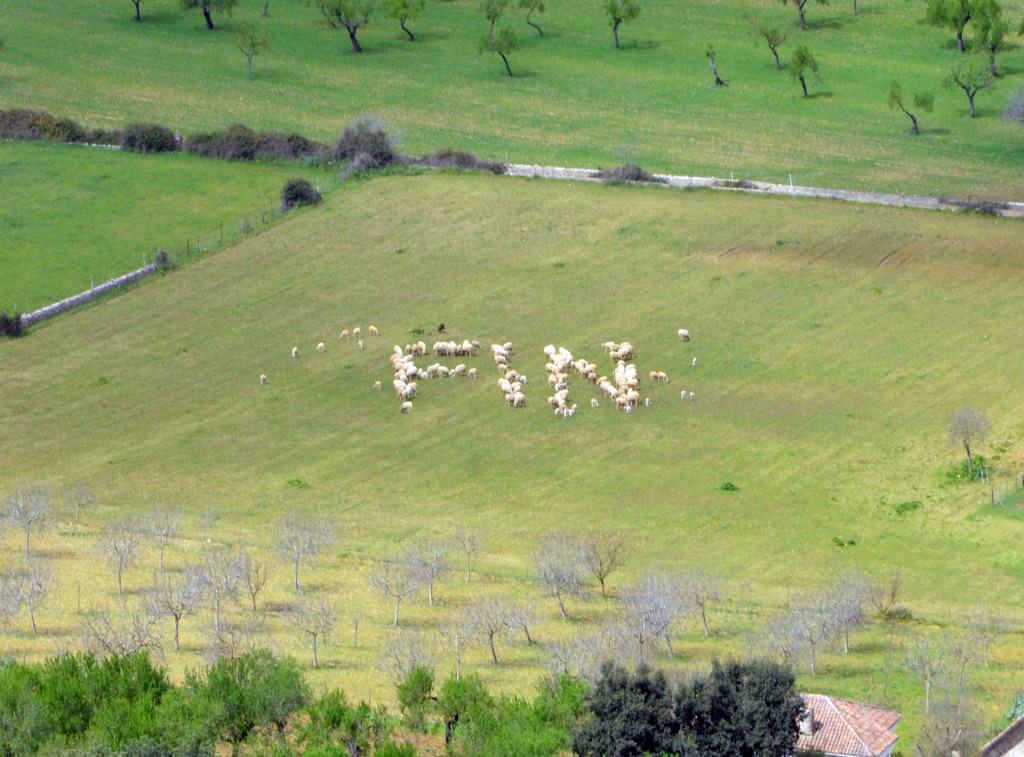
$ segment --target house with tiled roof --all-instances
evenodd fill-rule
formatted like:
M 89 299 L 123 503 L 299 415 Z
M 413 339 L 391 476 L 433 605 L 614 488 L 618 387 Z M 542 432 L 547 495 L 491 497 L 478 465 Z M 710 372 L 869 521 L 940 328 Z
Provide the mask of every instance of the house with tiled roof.
M 819 694 L 803 694 L 804 710 L 799 720 L 799 732 L 796 748 L 797 755 L 804 753 L 824 754 L 828 757 L 891 757 L 898 736 L 893 730 L 901 718 L 899 713 L 883 708 Z

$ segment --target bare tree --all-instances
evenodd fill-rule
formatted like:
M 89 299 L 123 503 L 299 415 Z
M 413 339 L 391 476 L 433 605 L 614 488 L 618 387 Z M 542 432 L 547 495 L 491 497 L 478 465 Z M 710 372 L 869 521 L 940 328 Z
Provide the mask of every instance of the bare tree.
M 624 536 L 620 532 L 608 531 L 597 531 L 586 534 L 581 540 L 582 550 L 581 558 L 584 565 L 600 585 L 602 597 L 606 597 L 606 581 L 610 575 L 624 564 L 627 556 L 627 550 Z
M 421 667 L 428 668 L 433 668 L 433 651 L 420 632 L 400 630 L 392 632 L 382 643 L 379 664 L 380 668 L 396 682 L 403 680 L 415 668 Z
M 904 651 L 904 657 L 907 668 L 918 675 L 924 685 L 925 697 L 925 714 L 930 713 L 933 687 L 943 671 L 943 655 L 939 644 L 933 639 L 923 636 L 916 636 L 906 647 Z
M 65 501 L 68 507 L 72 508 L 74 514 L 71 535 L 76 535 L 82 509 L 90 507 L 96 504 L 96 500 L 94 495 L 88 486 L 83 481 L 77 481 L 65 490 Z
M 513 615 L 513 608 L 508 601 L 498 598 L 487 598 L 477 600 L 467 607 L 465 612 L 471 622 L 474 632 L 487 644 L 493 665 L 498 665 L 498 660 L 496 649 L 496 641 L 510 629 Z
M 902 587 L 903 580 L 902 573 L 898 568 L 892 568 L 885 579 L 878 579 L 868 582 L 866 589 L 867 595 L 867 600 L 879 618 L 884 620 L 889 618 L 897 604 Z
M 754 642 L 765 653 L 788 665 L 794 665 L 805 659 L 811 676 L 816 676 L 818 654 L 824 646 L 835 634 L 835 627 L 826 596 L 819 595 L 772 618 Z
M 601 666 L 605 661 L 618 658 L 619 652 L 614 637 L 615 629 L 606 624 L 593 631 L 578 633 L 569 640 L 556 642 L 546 645 L 549 669 L 554 676 L 571 675 L 578 677 L 592 684 L 598 679 Z
M 534 562 L 536 578 L 548 594 L 557 600 L 562 619 L 568 620 L 569 616 L 565 606 L 565 595 L 582 595 L 582 584 L 580 569 L 582 560 L 579 540 L 571 536 L 560 533 L 549 533 L 543 538 L 534 554 Z
M 868 595 L 869 585 L 866 579 L 860 574 L 852 573 L 840 577 L 836 582 L 824 592 L 824 607 L 831 615 L 836 632 L 842 638 L 844 655 L 849 653 L 849 636 L 851 631 L 863 625 L 866 621 L 863 610 Z
M 82 620 L 83 646 L 89 651 L 100 657 L 124 655 L 145 650 L 154 651 L 162 655 L 162 647 L 155 631 L 155 620 L 142 608 L 133 608 L 123 605 L 118 613 L 104 609 L 96 610 L 85 613 Z
M 294 578 L 295 592 L 302 593 L 299 575 L 300 562 L 302 558 L 314 559 L 332 543 L 332 529 L 328 522 L 292 514 L 281 521 L 278 527 L 277 549 L 282 560 L 293 564 Z
M 242 581 L 240 557 L 225 546 L 213 546 L 205 551 L 202 558 L 201 570 L 205 580 L 206 590 L 212 602 L 214 613 L 213 627 L 216 632 L 222 629 L 222 605 L 226 600 L 237 599 Z
M 137 524 L 129 519 L 122 519 L 105 528 L 99 540 L 99 546 L 101 553 L 109 564 L 116 569 L 117 577 L 118 593 L 123 595 L 123 575 L 125 570 L 134 565 L 138 557 L 139 541 L 139 534 Z
M 709 637 L 709 627 L 707 617 L 707 611 L 709 604 L 720 601 L 722 582 L 720 578 L 702 569 L 698 569 L 691 572 L 684 577 L 682 583 L 682 592 L 684 600 L 689 607 L 700 616 L 705 637 Z
M 251 608 L 254 613 L 257 609 L 257 596 L 266 585 L 269 577 L 269 566 L 244 548 L 239 549 L 239 569 L 241 577 L 251 601 Z
M 983 732 L 978 716 L 972 707 L 961 701 L 940 700 L 926 718 L 915 746 L 915 753 L 920 757 L 930 757 L 934 755 L 972 755 L 977 753 L 980 746 Z
M 22 601 L 20 584 L 13 571 L 2 571 L 0 575 L 0 625 L 8 625 L 20 610 Z
M 990 660 L 990 651 L 993 644 L 1001 635 L 1009 631 L 1011 627 L 1009 620 L 1006 616 L 991 608 L 980 606 L 976 606 L 970 610 L 964 619 L 964 624 L 975 644 L 981 657 L 984 666 L 988 667 Z
M 30 487 L 20 486 L 13 494 L 6 498 L 4 505 L 7 518 L 13 527 L 17 528 L 24 532 L 25 540 L 25 557 L 31 557 L 31 533 L 33 529 L 41 530 L 47 526 L 52 514 L 51 500 L 48 490 L 42 487 Z
M 262 626 L 250 618 L 237 623 L 224 621 L 217 625 L 212 624 L 205 629 L 206 642 L 204 656 L 208 663 L 212 664 L 220 659 L 236 659 L 242 655 L 259 647 L 266 647 L 273 644 L 272 639 L 266 635 Z
M 11 579 L 20 604 L 25 606 L 28 611 L 32 633 L 37 633 L 36 613 L 44 604 L 54 580 L 54 573 L 51 567 L 38 559 L 25 559 L 25 561 L 11 571 Z
M 165 551 L 168 545 L 178 534 L 180 520 L 181 516 L 180 511 L 175 508 L 156 507 L 144 516 L 141 521 L 141 527 L 142 533 L 152 540 L 156 544 L 158 551 L 158 569 L 160 573 L 164 573 L 164 561 Z
M 537 643 L 530 632 L 536 623 L 536 610 L 535 606 L 531 604 L 516 603 L 511 606 L 510 628 L 517 628 L 523 631 L 526 640 L 529 645 L 533 645 Z
M 466 528 L 461 528 L 456 531 L 455 538 L 456 543 L 463 552 L 466 559 L 466 568 L 465 579 L 468 583 L 471 579 L 471 575 L 472 561 L 474 557 L 481 549 L 484 541 L 484 536 L 482 532 L 478 530 Z
M 671 639 L 673 626 L 683 610 L 682 582 L 676 575 L 648 573 L 640 578 L 636 585 L 624 591 L 620 600 L 621 614 L 621 625 L 616 629 L 634 651 L 638 664 L 646 664 L 650 650 L 661 640 L 665 641 L 670 657 L 675 655 Z
M 385 560 L 377 565 L 372 571 L 369 578 L 371 586 L 377 590 L 385 599 L 394 600 L 393 626 L 398 627 L 401 605 L 403 601 L 421 588 L 421 576 L 407 555 L 396 560 Z
M 294 606 L 289 613 L 290 623 L 298 630 L 308 636 L 311 644 L 312 658 L 312 668 L 318 668 L 318 644 L 321 640 L 326 641 L 326 637 L 334 630 L 337 620 L 337 616 L 333 608 L 324 596 L 320 596 L 314 601 L 301 601 Z
M 455 663 L 455 680 L 461 680 L 463 656 L 466 648 L 470 643 L 476 631 L 475 624 L 467 612 L 459 610 L 451 612 L 439 628 L 439 632 L 447 647 L 452 652 Z
M 974 464 L 973 449 L 975 445 L 986 438 L 991 428 L 989 420 L 982 412 L 970 407 L 966 407 L 956 411 L 951 415 L 948 429 L 950 446 L 963 446 L 966 455 L 969 476 L 974 477 Z
M 428 539 L 414 545 L 408 556 L 412 563 L 412 568 L 419 576 L 421 583 L 427 586 L 428 606 L 432 607 L 434 600 L 434 584 L 449 570 L 448 557 L 451 548 L 447 542 L 435 539 Z
M 205 572 L 199 565 L 188 565 L 180 575 L 163 574 L 157 578 L 155 585 L 146 595 L 146 605 L 153 617 L 168 617 L 174 620 L 174 651 L 180 651 L 180 623 L 182 618 L 193 614 L 201 603 L 207 587 Z

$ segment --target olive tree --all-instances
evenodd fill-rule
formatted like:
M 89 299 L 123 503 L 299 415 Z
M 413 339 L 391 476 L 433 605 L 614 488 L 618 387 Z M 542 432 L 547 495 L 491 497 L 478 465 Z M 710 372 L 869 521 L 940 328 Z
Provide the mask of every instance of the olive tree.
M 622 24 L 634 20 L 639 16 L 641 9 L 640 0 L 604 0 L 604 10 L 612 29 L 615 47 L 621 48 L 619 30 Z
M 526 10 L 525 18 L 527 25 L 535 29 L 539 36 L 544 36 L 543 28 L 531 19 L 534 14 L 545 14 L 546 8 L 544 0 L 519 0 L 519 8 Z
M 401 29 L 407 35 L 410 42 L 416 41 L 415 34 L 408 28 L 407 23 L 415 20 L 421 13 L 425 6 L 425 0 L 383 0 L 382 9 L 385 17 L 398 21 Z
M 985 414 L 973 407 L 965 407 L 956 411 L 951 415 L 948 427 L 949 442 L 951 446 L 962 446 L 965 452 L 969 476 L 974 477 L 974 446 L 988 436 L 991 426 L 989 420 Z M 972 116 L 973 118 L 973 95 L 971 99 Z
M 973 17 L 973 7 L 975 0 L 926 0 L 926 22 L 934 26 L 955 31 L 957 47 L 960 52 L 966 52 L 966 47 L 964 39 L 964 29 Z
M 269 50 L 269 45 L 266 33 L 249 24 L 242 24 L 235 32 L 235 42 L 236 46 L 246 60 L 247 78 L 253 79 L 253 58 L 262 52 Z
M 817 79 L 819 78 L 819 68 L 818 63 L 812 52 L 805 46 L 801 45 L 794 51 L 790 65 L 790 70 L 791 74 L 800 84 L 802 88 L 804 98 L 809 96 L 807 84 L 807 78 L 812 75 Z
M 229 15 L 237 4 L 238 0 L 181 0 L 181 5 L 184 10 L 197 9 L 201 10 L 203 16 L 208 30 L 214 30 L 215 26 L 212 16 L 213 11 L 223 12 Z
M 291 562 L 293 569 L 293 581 L 296 592 L 302 594 L 300 579 L 300 563 L 304 557 L 309 561 L 313 560 L 331 545 L 333 539 L 331 526 L 327 521 L 291 514 L 278 523 L 277 551 L 282 561 Z
M 807 30 L 806 11 L 809 0 L 779 0 L 784 5 L 788 5 L 791 1 L 798 11 L 799 25 L 801 30 Z M 830 0 L 815 0 L 822 5 L 827 5 Z
M 1002 15 L 1002 9 L 997 0 L 976 0 L 972 6 L 976 21 L 976 36 L 972 46 L 979 51 L 986 51 L 989 57 L 989 68 L 993 77 L 999 77 L 999 72 L 996 55 L 1006 49 L 1007 43 L 1007 36 L 1010 31 L 1009 25 Z
M 362 53 L 363 49 L 357 37 L 359 30 L 366 27 L 374 10 L 373 0 L 316 0 L 316 5 L 332 29 L 344 28 L 348 35 L 353 53 Z
M 480 0 L 480 9 L 488 23 L 488 39 L 493 39 L 497 23 L 503 16 L 507 10 L 510 0 Z
M 480 54 L 487 52 L 495 53 L 502 59 L 509 77 L 514 76 L 509 60 L 509 55 L 520 47 L 520 39 L 510 27 L 502 27 L 498 31 L 482 38 L 479 47 Z
M 915 93 L 909 104 L 899 83 L 893 82 L 890 87 L 888 102 L 890 107 L 899 110 L 910 119 L 912 124 L 911 133 L 915 135 L 921 134 L 916 111 L 931 112 L 933 106 L 934 98 L 930 93 Z M 911 106 L 914 110 L 910 110 Z
M 779 54 L 777 49 L 786 41 L 786 35 L 781 30 L 774 26 L 766 24 L 760 24 L 755 31 L 755 37 L 759 39 L 764 39 L 774 59 L 776 70 L 781 70 L 782 66 Z

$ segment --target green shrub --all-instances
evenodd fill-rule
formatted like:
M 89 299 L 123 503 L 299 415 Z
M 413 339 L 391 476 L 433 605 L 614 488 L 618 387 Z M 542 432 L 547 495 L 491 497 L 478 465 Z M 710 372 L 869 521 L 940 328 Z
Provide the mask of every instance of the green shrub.
M 281 210 L 286 212 L 297 206 L 318 204 L 322 198 L 320 193 L 308 180 L 300 178 L 288 180 L 283 189 L 281 195 Z
M 913 512 L 921 508 L 924 504 L 920 501 L 915 500 L 911 501 L 906 501 L 894 504 L 892 506 L 895 513 L 900 516 Z
M 370 117 L 359 117 L 342 132 L 335 149 L 335 157 L 352 163 L 358 163 L 360 167 L 354 170 L 369 170 L 394 163 L 398 156 L 390 136 L 380 121 Z
M 163 152 L 175 151 L 180 147 L 173 131 L 165 126 L 153 123 L 139 123 L 129 125 L 123 130 L 122 145 L 125 150 L 142 153 Z
M 728 481 L 720 485 L 719 490 L 727 492 L 734 492 L 739 490 L 739 487 L 730 481 Z
M 989 461 L 983 456 L 979 455 L 975 455 L 973 459 L 973 471 L 969 469 L 968 464 L 966 460 L 957 465 L 951 466 L 946 472 L 946 478 L 947 482 L 956 484 L 988 480 L 990 472 Z
M 85 128 L 71 119 L 55 117 L 46 111 L 29 109 L 14 109 L 0 112 L 0 137 L 4 138 L 28 140 L 43 140 L 67 142 L 87 142 L 88 134 Z
M 425 728 L 427 715 L 430 708 L 434 679 L 434 673 L 430 669 L 419 666 L 412 669 L 406 677 L 397 687 L 397 697 L 400 709 L 407 725 L 414 730 L 421 731 Z

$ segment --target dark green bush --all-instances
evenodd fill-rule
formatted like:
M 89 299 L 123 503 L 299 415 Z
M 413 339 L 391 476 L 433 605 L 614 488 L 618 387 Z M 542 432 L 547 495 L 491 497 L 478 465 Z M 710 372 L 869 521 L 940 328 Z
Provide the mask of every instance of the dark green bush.
M 256 158 L 259 139 L 258 135 L 250 128 L 242 124 L 234 124 L 221 131 L 194 135 L 188 138 L 185 143 L 185 150 L 204 157 L 213 157 L 231 160 L 252 160 Z
M 664 179 L 659 179 L 646 171 L 634 163 L 627 163 L 623 165 L 612 169 L 603 170 L 597 173 L 596 177 L 606 183 L 611 184 L 620 184 L 630 182 L 655 183 L 664 183 Z
M 414 667 L 397 687 L 397 697 L 400 709 L 407 725 L 414 730 L 421 730 L 425 727 L 427 714 L 431 705 L 432 691 L 434 683 L 434 672 L 424 667 Z
M 318 204 L 322 199 L 318 190 L 307 180 L 300 178 L 288 180 L 283 189 L 281 195 L 281 211 L 287 211 L 297 206 Z
M 124 128 L 122 138 L 122 145 L 125 150 L 142 153 L 175 151 L 180 147 L 173 131 L 165 126 L 153 123 L 136 123 Z
M 304 158 L 313 158 L 326 154 L 328 150 L 327 146 L 298 134 L 283 134 L 275 132 L 257 134 L 256 158 L 263 160 L 298 160 Z
M 369 117 L 362 117 L 357 119 L 341 133 L 335 151 L 335 158 L 351 162 L 358 160 L 362 166 L 359 170 L 369 170 L 395 162 L 398 156 L 391 138 L 380 121 Z
M 43 140 L 67 142 L 82 142 L 87 141 L 89 134 L 86 129 L 76 122 L 67 118 L 58 118 L 43 110 L 23 109 L 0 111 L 0 137 L 4 138 L 28 140 Z
M 739 487 L 732 482 L 728 481 L 724 483 L 718 488 L 722 491 L 731 492 L 739 491 Z
M 23 326 L 20 314 L 16 313 L 10 315 L 4 311 L 0 311 L 0 336 L 17 337 L 23 335 Z

